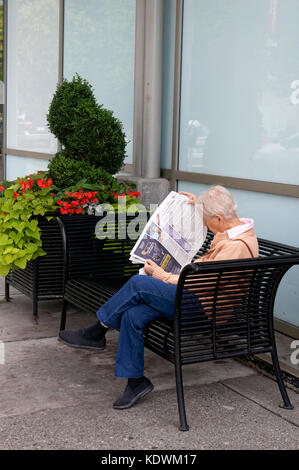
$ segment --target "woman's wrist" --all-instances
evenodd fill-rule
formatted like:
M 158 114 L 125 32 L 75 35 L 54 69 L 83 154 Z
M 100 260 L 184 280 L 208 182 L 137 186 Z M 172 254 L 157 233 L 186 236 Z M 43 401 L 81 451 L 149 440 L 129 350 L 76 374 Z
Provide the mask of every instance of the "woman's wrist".
M 161 268 L 157 266 L 153 270 L 152 277 L 163 281 L 167 281 L 168 280 L 171 273 L 167 273 Z

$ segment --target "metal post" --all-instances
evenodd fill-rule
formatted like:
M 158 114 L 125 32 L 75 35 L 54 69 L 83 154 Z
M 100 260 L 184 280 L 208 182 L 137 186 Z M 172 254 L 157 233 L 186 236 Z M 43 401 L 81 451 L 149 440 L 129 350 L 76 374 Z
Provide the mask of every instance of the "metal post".
M 143 132 L 143 143 L 142 176 L 145 178 L 160 178 L 161 130 L 162 84 L 162 66 L 163 44 L 163 12 L 164 2 L 161 0 L 147 0 L 145 12 L 145 44 L 144 97 Z

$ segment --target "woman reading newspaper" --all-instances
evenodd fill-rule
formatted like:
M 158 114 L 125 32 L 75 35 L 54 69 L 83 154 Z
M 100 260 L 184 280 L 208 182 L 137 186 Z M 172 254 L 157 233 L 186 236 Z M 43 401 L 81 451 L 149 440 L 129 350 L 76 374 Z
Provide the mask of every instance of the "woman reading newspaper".
M 151 260 L 145 260 L 144 270 L 147 275 L 135 275 L 109 300 L 97 311 L 98 323 L 86 329 L 60 331 L 60 339 L 69 346 L 99 350 L 104 349 L 106 344 L 105 336 L 108 328 L 120 330 L 115 368 L 115 377 L 129 379 L 122 396 L 114 402 L 113 407 L 119 409 L 129 408 L 139 399 L 153 390 L 153 385 L 149 379 L 144 376 L 144 353 L 143 330 L 148 323 L 163 316 L 173 320 L 176 289 L 179 275 L 166 272 Z M 196 205 L 200 203 L 203 210 L 203 222 L 215 235 L 209 251 L 195 262 L 200 262 L 254 257 L 258 257 L 258 243 L 254 231 L 254 223 L 252 219 L 239 219 L 236 210 L 236 204 L 230 193 L 224 188 L 220 186 L 215 186 L 210 188 L 198 198 L 193 194 L 180 192 L 189 198 L 187 203 Z

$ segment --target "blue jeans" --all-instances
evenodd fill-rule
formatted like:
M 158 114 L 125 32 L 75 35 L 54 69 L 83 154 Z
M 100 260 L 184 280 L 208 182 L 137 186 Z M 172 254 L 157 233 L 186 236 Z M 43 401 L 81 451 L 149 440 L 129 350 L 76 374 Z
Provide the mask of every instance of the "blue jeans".
M 110 328 L 115 329 L 120 331 L 116 361 L 115 368 L 115 376 L 119 378 L 138 378 L 143 376 L 144 370 L 144 349 L 143 330 L 148 323 L 164 316 L 170 319 L 174 318 L 174 309 L 176 289 L 176 285 L 172 285 L 151 277 L 143 275 L 133 275 L 121 289 L 97 311 L 97 317 L 102 323 Z

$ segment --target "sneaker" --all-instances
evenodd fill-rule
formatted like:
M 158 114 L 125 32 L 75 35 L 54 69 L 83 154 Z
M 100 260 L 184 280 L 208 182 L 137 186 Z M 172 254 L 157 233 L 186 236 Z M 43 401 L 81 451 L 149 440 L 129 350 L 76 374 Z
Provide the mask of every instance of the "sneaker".
M 130 382 L 129 381 L 122 396 L 117 400 L 113 403 L 113 408 L 118 409 L 126 409 L 130 407 L 139 399 L 143 397 L 152 391 L 154 387 L 150 380 L 145 377 L 144 376 L 144 380 L 140 384 L 135 387 L 130 386 Z
M 97 340 L 88 338 L 84 335 L 85 329 L 81 329 L 77 330 L 63 330 L 59 332 L 59 339 L 65 344 L 71 347 L 78 348 L 96 350 L 101 350 L 105 349 L 106 343 L 105 336 Z

